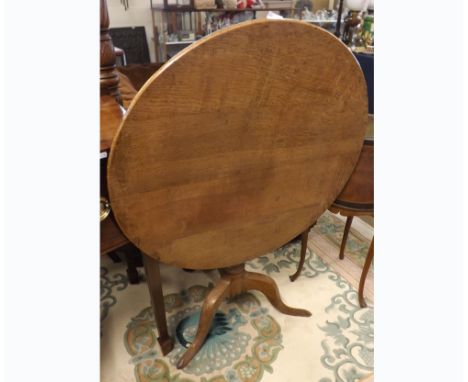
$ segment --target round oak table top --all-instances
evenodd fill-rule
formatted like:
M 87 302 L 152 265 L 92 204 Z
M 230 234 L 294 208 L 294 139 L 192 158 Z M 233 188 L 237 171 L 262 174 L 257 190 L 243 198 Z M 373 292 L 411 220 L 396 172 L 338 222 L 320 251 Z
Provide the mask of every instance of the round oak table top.
M 146 254 L 165 263 L 192 269 L 207 269 L 227 267 L 242 263 L 276 249 L 306 229 L 330 206 L 347 181 L 357 161 L 363 142 L 368 119 L 366 84 L 361 70 L 351 51 L 333 35 L 317 27 L 293 20 L 258 20 L 239 24 L 209 35 L 180 52 L 150 78 L 135 97 L 112 144 L 108 167 L 108 188 L 114 216 L 125 235 Z

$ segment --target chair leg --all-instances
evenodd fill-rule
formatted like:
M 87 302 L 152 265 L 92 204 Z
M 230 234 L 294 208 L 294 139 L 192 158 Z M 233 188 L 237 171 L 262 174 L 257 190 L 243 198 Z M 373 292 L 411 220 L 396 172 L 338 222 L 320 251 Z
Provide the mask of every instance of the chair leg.
M 364 298 L 364 289 L 365 283 L 370 266 L 374 256 L 374 238 L 373 238 L 371 243 L 369 249 L 363 269 L 360 280 L 359 287 L 359 291 L 358 295 L 359 297 L 359 303 L 361 307 L 362 308 L 367 307 L 367 305 Z
M 168 333 L 162 287 L 159 264 L 157 260 L 144 254 L 143 255 L 143 261 L 145 269 L 148 286 L 150 294 L 153 311 L 158 331 L 158 341 L 162 351 L 163 355 L 168 354 L 173 348 L 173 342 Z
M 278 287 L 273 279 L 263 274 L 245 271 L 244 263 L 231 267 L 219 269 L 221 277 L 217 284 L 208 294 L 205 298 L 200 315 L 200 320 L 196 336 L 193 342 L 179 360 L 177 364 L 177 368 L 182 369 L 191 361 L 203 344 L 211 326 L 213 318 L 219 306 L 226 297 L 233 297 L 249 290 L 257 290 L 263 293 L 275 308 L 282 313 L 295 316 L 301 316 L 308 317 L 312 315 L 308 310 L 293 308 L 286 305 L 282 300 L 279 292 Z
M 126 269 L 127 274 L 130 284 L 139 284 L 139 275 L 137 269 L 134 255 L 131 251 L 125 250 L 124 252 L 125 258 L 127 265 L 127 271 Z
M 289 276 L 291 282 L 293 282 L 298 278 L 302 271 L 304 264 L 307 249 L 307 245 L 308 235 L 311 229 L 315 224 L 315 222 L 313 225 L 306 230 L 300 235 L 301 237 L 301 249 L 300 258 L 297 270 L 296 271 L 293 275 Z
M 112 259 L 111 260 L 115 263 L 121 263 L 122 261 L 122 260 L 115 251 L 114 251 L 107 253 L 108 257 Z
M 350 228 L 353 220 L 353 216 L 348 216 L 345 224 L 345 228 L 344 230 L 343 237 L 340 250 L 339 259 L 344 259 L 344 254 L 347 240 Z

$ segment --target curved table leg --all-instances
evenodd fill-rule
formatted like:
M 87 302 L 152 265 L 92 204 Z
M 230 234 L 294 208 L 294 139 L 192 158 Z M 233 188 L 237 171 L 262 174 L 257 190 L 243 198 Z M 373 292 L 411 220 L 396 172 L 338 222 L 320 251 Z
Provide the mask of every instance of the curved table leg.
M 202 346 L 211 327 L 212 321 L 219 306 L 226 297 L 233 297 L 249 290 L 258 290 L 265 294 L 270 303 L 279 311 L 285 314 L 296 316 L 311 316 L 310 312 L 306 310 L 289 307 L 282 300 L 277 285 L 273 279 L 263 274 L 245 271 L 244 264 L 240 264 L 227 268 L 219 269 L 221 277 L 217 284 L 208 294 L 203 304 L 197 333 L 193 342 L 177 363 L 177 368 L 182 369 L 190 362 Z
M 280 312 L 286 314 L 296 316 L 301 316 L 308 317 L 312 315 L 310 312 L 304 309 L 293 308 L 288 306 L 282 301 L 277 284 L 275 282 L 273 279 L 263 274 L 250 272 L 246 272 L 244 281 L 245 283 L 245 290 L 257 290 L 263 293 L 274 307 Z
M 307 249 L 307 241 L 309 232 L 312 227 L 311 227 L 304 231 L 301 235 L 301 249 L 300 258 L 297 270 L 294 274 L 289 276 L 290 280 L 292 282 L 296 280 L 299 276 L 303 268 L 304 263 Z
M 304 264 L 307 248 L 307 242 L 309 233 L 311 229 L 315 226 L 316 222 L 314 224 L 301 234 L 301 249 L 300 258 L 297 270 L 296 271 L 293 275 L 289 276 L 289 277 L 292 283 L 294 281 L 298 278 L 302 271 Z
M 345 248 L 349 232 L 353 220 L 353 216 L 348 216 L 346 221 L 344 230 L 343 237 L 340 249 L 339 259 L 344 259 L 344 256 Z
M 177 364 L 177 368 L 180 369 L 184 368 L 193 358 L 200 349 L 204 342 L 206 337 L 209 332 L 216 311 L 227 295 L 231 286 L 231 282 L 228 280 L 221 279 L 217 285 L 212 289 L 206 297 L 202 307 L 199 324 L 196 336 L 193 342 L 179 360 Z
M 366 279 L 374 254 L 374 238 L 373 238 L 371 243 L 369 249 L 363 269 L 360 280 L 359 287 L 359 303 L 361 307 L 362 308 L 367 307 L 367 305 L 364 298 L 364 288 Z

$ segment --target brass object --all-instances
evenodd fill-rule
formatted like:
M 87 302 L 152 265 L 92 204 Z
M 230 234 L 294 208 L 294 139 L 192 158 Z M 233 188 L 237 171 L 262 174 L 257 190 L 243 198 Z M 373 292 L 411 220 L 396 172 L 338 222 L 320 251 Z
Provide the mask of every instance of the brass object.
M 346 22 L 344 27 L 342 39 L 345 44 L 348 45 L 360 46 L 361 44 L 359 41 L 356 45 L 356 40 L 360 38 L 362 24 L 361 11 L 352 11 L 350 10 L 344 21 Z
M 110 202 L 105 197 L 101 197 L 100 200 L 100 220 L 101 222 L 107 218 L 111 211 Z

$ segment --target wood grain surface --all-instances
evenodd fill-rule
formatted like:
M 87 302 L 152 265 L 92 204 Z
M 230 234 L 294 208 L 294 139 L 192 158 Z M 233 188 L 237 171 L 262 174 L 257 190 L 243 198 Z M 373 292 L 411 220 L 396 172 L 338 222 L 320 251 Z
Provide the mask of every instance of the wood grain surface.
M 369 119 L 368 126 L 366 130 L 366 137 L 357 163 L 348 181 L 330 208 L 335 213 L 339 212 L 344 216 L 373 215 L 374 209 L 374 126 L 373 115 L 369 115 Z
M 114 97 L 110 95 L 102 95 L 100 98 L 100 152 L 105 151 L 110 149 L 113 140 L 115 136 L 122 121 L 125 111 L 122 106 L 118 103 Z
M 373 141 L 365 140 L 358 162 L 353 172 L 345 186 L 335 201 L 334 204 L 352 209 L 364 210 L 369 210 L 373 211 L 374 207 L 374 150 Z
M 258 20 L 242 23 L 219 31 L 191 45 L 172 59 L 142 87 L 130 106 L 111 148 L 108 171 L 109 196 L 116 220 L 128 238 L 146 254 L 168 264 L 194 269 L 220 268 L 242 263 L 279 247 L 309 227 L 332 203 L 348 179 L 358 159 L 367 125 L 367 96 L 365 80 L 359 65 L 346 46 L 331 34 L 317 27 L 293 20 Z

